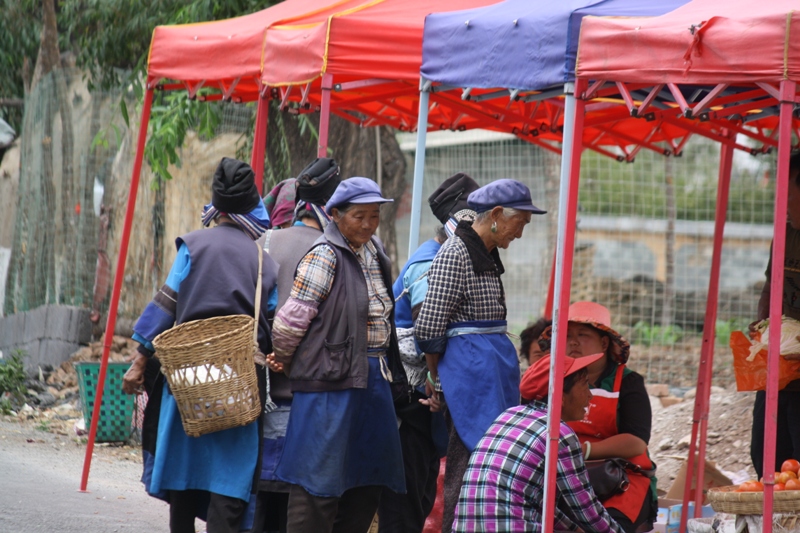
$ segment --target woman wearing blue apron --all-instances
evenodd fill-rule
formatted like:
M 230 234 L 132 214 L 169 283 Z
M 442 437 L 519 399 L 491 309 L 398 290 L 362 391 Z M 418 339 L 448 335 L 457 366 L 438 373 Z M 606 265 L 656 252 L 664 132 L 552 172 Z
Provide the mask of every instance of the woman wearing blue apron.
M 500 277 L 504 270 L 497 248 L 507 248 L 512 241 L 521 237 L 524 226 L 530 222 L 532 214 L 546 213 L 532 204 L 530 192 L 527 186 L 515 180 L 501 178 L 469 194 L 468 205 L 478 214 L 475 222 L 461 221 L 455 231 L 455 235 L 446 241 L 433 261 L 428 278 L 428 291 L 416 323 L 415 335 L 428 364 L 428 402 L 432 409 L 438 409 L 441 391 L 446 402 L 445 414 L 450 435 L 445 472 L 443 533 L 450 533 L 462 479 L 472 451 L 489 426 L 505 409 L 519 404 L 520 369 L 515 347 L 507 337 L 505 294 Z
M 298 264 L 291 294 L 274 319 L 273 340 L 275 361 L 284 365 L 292 385 L 293 400 L 282 454 L 275 472 L 277 479 L 291 484 L 288 503 L 287 530 L 293 533 L 366 533 L 373 519 L 384 487 L 397 492 L 404 492 L 403 464 L 393 398 L 396 383 L 408 402 L 407 382 L 399 360 L 391 285 L 391 265 L 380 244 L 373 236 L 379 222 L 380 204 L 391 201 L 382 197 L 376 182 L 357 176 L 341 182 L 325 206 L 332 220 L 314 246 Z

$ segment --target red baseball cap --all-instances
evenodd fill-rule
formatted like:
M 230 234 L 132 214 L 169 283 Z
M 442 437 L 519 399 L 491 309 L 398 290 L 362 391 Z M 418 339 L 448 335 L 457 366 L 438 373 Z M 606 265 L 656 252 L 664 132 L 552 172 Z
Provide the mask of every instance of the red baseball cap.
M 533 400 L 542 399 L 548 395 L 549 379 L 551 360 L 550 354 L 548 354 L 529 367 L 523 376 L 521 381 L 520 388 L 521 396 L 526 399 Z M 572 358 L 564 355 L 564 377 L 574 373 L 584 368 L 605 356 L 603 352 L 579 358 Z

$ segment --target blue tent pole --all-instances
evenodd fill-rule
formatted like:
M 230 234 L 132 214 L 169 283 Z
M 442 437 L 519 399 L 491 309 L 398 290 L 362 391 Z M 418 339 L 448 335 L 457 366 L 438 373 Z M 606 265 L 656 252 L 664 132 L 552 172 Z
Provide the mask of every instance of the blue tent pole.
M 418 247 L 419 239 L 424 170 L 428 115 L 429 109 L 429 92 L 430 82 L 421 77 L 420 82 L 419 108 L 417 130 L 417 140 L 415 156 L 410 226 L 408 258 L 412 255 Z

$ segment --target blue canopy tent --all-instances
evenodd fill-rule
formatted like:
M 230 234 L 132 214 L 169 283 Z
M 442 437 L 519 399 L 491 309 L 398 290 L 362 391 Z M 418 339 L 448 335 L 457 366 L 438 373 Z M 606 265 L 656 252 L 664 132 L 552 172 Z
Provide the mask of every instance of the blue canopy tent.
M 552 353 L 559 354 L 566 341 L 566 317 L 560 317 L 559 310 L 568 308 L 571 279 L 575 216 L 577 205 L 577 186 L 570 186 L 570 170 L 579 167 L 581 152 L 572 150 L 573 131 L 587 131 L 583 112 L 576 114 L 576 102 L 572 93 L 580 23 L 586 15 L 613 16 L 655 16 L 669 12 L 684 4 L 687 0 L 657 0 L 645 3 L 638 0 L 566 0 L 562 2 L 531 2 L 527 0 L 507 0 L 501 3 L 478 9 L 430 15 L 425 20 L 418 125 L 427 125 L 430 100 L 448 91 L 461 90 L 461 99 L 478 103 L 483 108 L 499 100 L 490 111 L 496 120 L 488 126 L 499 129 L 502 121 L 519 137 L 530 141 L 546 128 L 562 142 L 562 157 L 554 292 L 557 296 L 553 310 L 555 332 Z M 550 415 L 548 427 L 547 459 L 545 477 L 543 532 L 552 532 L 555 501 L 555 480 L 558 436 L 562 396 L 562 380 L 553 376 L 563 376 L 563 357 L 554 357 L 550 380 Z M 624 146 L 639 143 L 637 150 L 643 146 L 670 154 L 652 143 L 683 136 L 684 140 L 671 151 L 678 152 L 688 136 L 663 124 L 641 127 L 644 121 L 638 120 L 624 129 L 637 135 L 618 131 L 606 139 L 606 143 L 619 147 L 625 155 L 622 159 L 633 159 Z M 412 203 L 409 255 L 417 248 L 425 154 L 426 127 L 418 127 Z M 610 130 L 631 115 L 614 115 L 610 122 L 602 120 Z M 596 102 L 585 110 L 605 114 L 608 105 Z M 536 128 L 542 107 L 551 106 L 545 115 L 551 121 Z M 585 141 L 584 146 L 604 152 L 600 145 Z M 519 110 L 517 114 L 509 114 L 508 109 Z M 535 108 L 524 108 L 524 104 L 533 104 Z M 462 120 L 458 130 L 468 123 Z

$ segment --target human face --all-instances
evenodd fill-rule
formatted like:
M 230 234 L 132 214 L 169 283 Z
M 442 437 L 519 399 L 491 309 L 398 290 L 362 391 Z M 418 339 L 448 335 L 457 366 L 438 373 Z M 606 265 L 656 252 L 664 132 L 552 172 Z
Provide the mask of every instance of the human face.
M 332 209 L 333 218 L 343 236 L 355 247 L 359 247 L 367 243 L 374 234 L 379 224 L 380 208 L 380 204 L 376 203 L 369 204 L 355 204 L 346 212 L 341 212 L 336 208 Z
M 568 393 L 565 393 L 562 398 L 562 406 L 561 417 L 563 421 L 577 421 L 583 419 L 592 396 L 588 379 L 588 375 L 586 375 L 575 383 Z
M 528 357 L 529 365 L 533 365 L 535 363 L 547 354 L 547 352 L 542 351 L 537 341 L 531 343 L 528 353 Z
M 599 353 L 606 353 L 610 341 L 608 337 L 600 334 L 598 330 L 590 325 L 578 322 L 569 322 L 567 332 L 568 357 L 578 358 Z
M 800 230 L 800 186 L 798 186 L 796 182 L 800 169 L 790 173 L 790 180 L 788 188 L 787 203 L 787 220 L 793 229 Z
M 509 246 L 510 242 L 514 240 L 522 237 L 524 227 L 531 221 L 532 213 L 525 211 L 521 212 L 509 217 L 504 215 L 501 208 L 494 208 L 499 210 L 497 216 L 493 218 L 496 223 L 496 232 L 493 232 L 494 241 L 497 247 L 505 249 Z

